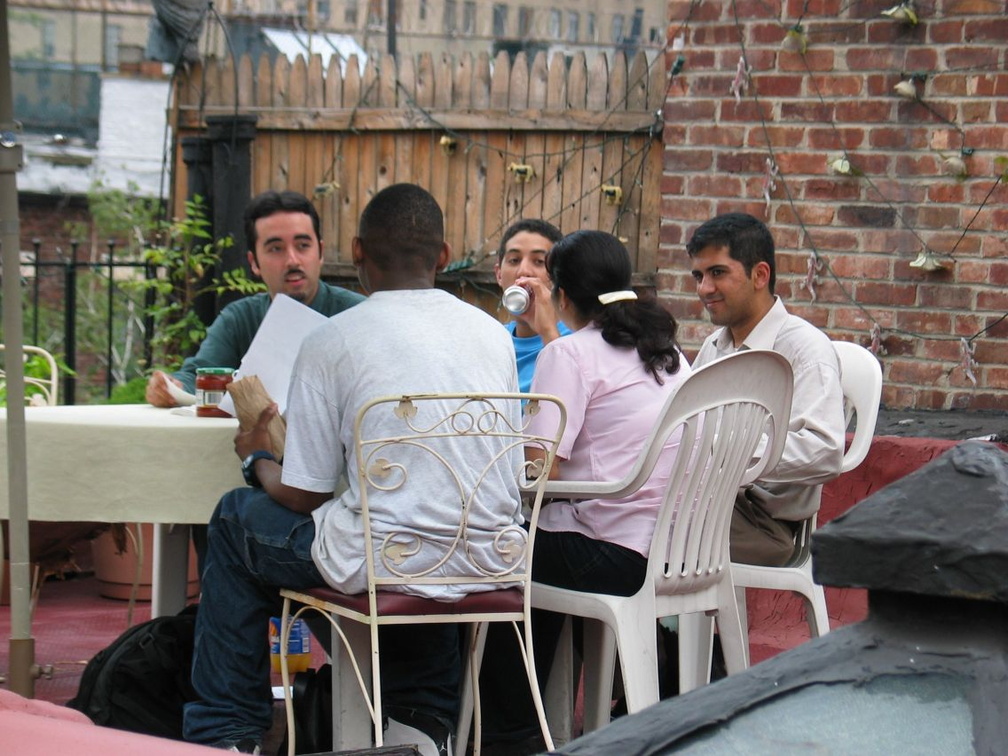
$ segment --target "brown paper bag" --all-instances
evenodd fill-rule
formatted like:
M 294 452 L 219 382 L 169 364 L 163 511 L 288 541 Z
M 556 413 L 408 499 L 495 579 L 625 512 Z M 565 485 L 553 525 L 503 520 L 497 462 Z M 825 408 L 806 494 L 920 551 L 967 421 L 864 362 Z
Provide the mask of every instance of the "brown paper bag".
M 273 401 L 256 374 L 231 382 L 226 389 L 234 401 L 236 415 L 241 429 L 246 430 L 251 429 L 255 424 L 264 408 Z M 286 425 L 283 416 L 277 415 L 271 421 L 268 428 L 274 454 L 277 459 L 281 459 L 284 453 Z

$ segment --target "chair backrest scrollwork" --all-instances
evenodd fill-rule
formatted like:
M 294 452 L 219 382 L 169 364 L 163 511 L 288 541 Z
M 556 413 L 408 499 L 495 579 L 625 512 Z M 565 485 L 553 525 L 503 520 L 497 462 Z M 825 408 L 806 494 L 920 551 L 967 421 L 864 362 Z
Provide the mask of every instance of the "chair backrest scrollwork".
M 355 424 L 355 474 L 366 538 L 369 584 L 381 590 L 404 590 L 423 585 L 466 585 L 465 592 L 487 590 L 527 580 L 527 553 L 534 537 L 534 524 L 565 421 L 565 409 L 556 397 L 528 394 L 440 394 L 432 395 L 381 397 L 368 402 L 359 410 Z M 527 421 L 545 402 L 559 408 L 560 425 L 551 436 L 532 434 Z M 543 451 L 544 463 L 526 463 L 524 449 L 533 445 Z M 531 529 L 521 526 L 523 500 L 531 505 Z

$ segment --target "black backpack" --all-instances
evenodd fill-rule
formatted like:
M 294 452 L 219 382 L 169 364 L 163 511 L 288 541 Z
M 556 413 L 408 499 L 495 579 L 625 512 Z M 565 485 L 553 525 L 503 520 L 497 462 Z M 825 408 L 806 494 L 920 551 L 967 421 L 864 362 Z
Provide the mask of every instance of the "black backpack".
M 66 705 L 83 713 L 99 725 L 162 737 L 182 740 L 183 704 L 197 699 L 191 683 L 191 673 L 197 605 L 191 605 L 177 615 L 158 617 L 130 628 L 88 662 L 82 675 L 78 694 Z

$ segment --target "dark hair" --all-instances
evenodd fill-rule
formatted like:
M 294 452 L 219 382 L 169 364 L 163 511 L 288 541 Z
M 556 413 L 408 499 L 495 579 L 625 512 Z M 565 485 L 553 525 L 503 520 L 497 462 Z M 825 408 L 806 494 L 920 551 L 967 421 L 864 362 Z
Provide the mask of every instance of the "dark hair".
M 662 373 L 673 374 L 680 368 L 680 354 L 676 340 L 677 325 L 673 317 L 653 299 L 622 300 L 603 305 L 598 298 L 600 294 L 631 289 L 632 268 L 629 255 L 623 244 L 613 235 L 599 231 L 583 230 L 567 235 L 554 245 L 546 259 L 546 267 L 554 285 L 554 292 L 561 288 L 582 317 L 590 320 L 600 329 L 603 339 L 614 347 L 635 348 L 646 369 L 662 384 Z
M 358 237 L 370 260 L 381 270 L 389 270 L 408 266 L 424 270 L 436 268 L 444 242 L 444 223 L 442 211 L 434 197 L 420 186 L 399 182 L 380 191 L 368 202 L 361 215 L 358 226 Z
M 554 225 L 544 220 L 531 218 L 519 220 L 506 229 L 502 237 L 497 251 L 498 263 L 501 263 L 507 250 L 507 242 L 517 234 L 523 232 L 533 233 L 542 236 L 554 244 L 560 240 L 563 236 L 562 232 Z
M 765 224 L 754 216 L 744 213 L 726 213 L 710 219 L 697 228 L 686 246 L 687 254 L 692 258 L 708 247 L 727 247 L 731 258 L 741 263 L 747 275 L 750 274 L 754 265 L 760 262 L 766 262 L 770 268 L 770 275 L 768 284 L 769 292 L 774 293 L 776 276 L 775 267 L 775 249 L 773 237 Z
M 281 212 L 290 212 L 307 214 L 311 218 L 317 241 L 321 241 L 320 220 L 317 210 L 307 197 L 297 192 L 287 190 L 280 192 L 273 190 L 267 190 L 253 198 L 246 207 L 244 218 L 244 227 L 247 246 L 254 256 L 257 237 L 255 225 L 257 220 Z

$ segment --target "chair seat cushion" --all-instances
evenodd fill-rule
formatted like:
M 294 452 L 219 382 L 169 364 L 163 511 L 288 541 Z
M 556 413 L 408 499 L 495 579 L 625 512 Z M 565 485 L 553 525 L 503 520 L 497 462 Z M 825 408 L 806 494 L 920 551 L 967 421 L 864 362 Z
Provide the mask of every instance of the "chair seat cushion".
M 469 594 L 460 600 L 448 602 L 391 591 L 377 591 L 377 608 L 379 616 L 400 615 L 412 616 L 421 615 L 441 615 L 516 612 L 523 612 L 523 592 L 518 587 Z M 368 595 L 364 593 L 348 595 L 327 587 L 305 590 L 301 592 L 321 601 L 366 614 L 368 610 Z

